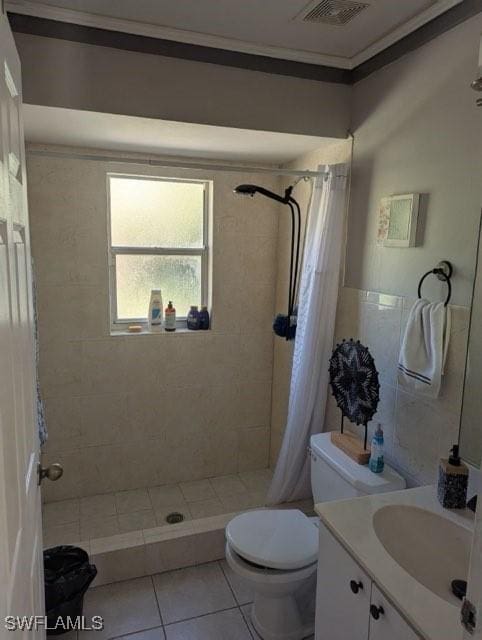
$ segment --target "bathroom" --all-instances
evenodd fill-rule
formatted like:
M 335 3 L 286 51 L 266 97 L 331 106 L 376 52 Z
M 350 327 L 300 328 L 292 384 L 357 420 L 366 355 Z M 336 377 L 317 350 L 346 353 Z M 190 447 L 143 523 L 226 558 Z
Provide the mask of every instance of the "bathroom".
M 205 16 L 186 13 L 193 3 L 139 2 L 139 17 L 124 3 L 61 0 L 22 2 L 6 1 L 1 26 L 12 34 L 2 50 L 10 98 L 1 121 L 11 131 L 1 146 L 4 160 L 0 199 L 24 193 L 29 207 L 0 228 L 1 247 L 13 240 L 15 265 L 31 253 L 35 306 L 38 360 L 37 379 L 43 409 L 40 488 L 30 481 L 39 445 L 2 429 L 10 414 L 0 414 L 5 479 L 16 473 L 36 507 L 21 498 L 15 512 L 8 486 L 0 501 L 5 514 L 6 559 L 13 558 L 22 536 L 29 568 L 32 612 L 43 597 L 42 550 L 67 544 L 84 549 L 97 573 L 82 602 L 84 619 L 103 618 L 102 630 L 73 629 L 65 637 L 146 640 L 227 639 L 444 640 L 482 636 L 477 624 L 471 629 L 469 606 L 480 607 L 480 554 L 472 553 L 464 627 L 459 622 L 462 600 L 442 590 L 429 560 L 441 548 L 454 579 L 467 579 L 474 516 L 470 509 L 442 509 L 437 500 L 439 465 L 459 442 L 463 469 L 469 468 L 466 502 L 478 493 L 481 455 L 479 385 L 480 256 L 482 123 L 475 79 L 481 75 L 482 4 L 473 1 L 435 2 L 412 1 L 403 9 L 388 1 L 359 6 L 344 29 L 353 29 L 349 48 L 339 24 L 300 24 L 294 19 L 308 2 L 283 2 L 280 16 L 272 2 L 256 10 L 269 36 L 254 23 L 246 7 L 236 7 L 239 24 L 226 14 L 220 22 L 214 2 L 203 0 Z M 379 402 L 366 428 L 368 450 L 378 423 L 383 427 L 384 474 L 374 474 L 328 442 L 340 429 L 340 411 L 327 375 L 332 350 L 352 337 L 368 348 L 377 371 Z M 433 397 L 403 385 L 398 364 L 422 277 L 421 292 L 431 303 L 449 300 L 450 324 L 440 392 Z M 402 194 L 414 195 L 419 209 L 407 244 L 380 242 L 381 202 Z M 265 541 L 277 535 L 302 555 L 290 565 L 286 547 L 281 564 L 243 552 L 236 540 L 251 535 Z M 30 351 L 23 349 L 22 305 L 18 302 L 19 334 L 0 333 L 3 353 L 23 361 L 8 384 L 36 378 Z M 150 290 L 161 289 L 163 313 L 171 300 L 178 313 L 174 332 L 148 325 Z M 305 315 L 301 307 L 310 282 L 305 273 L 311 254 L 319 248 L 331 261 Z M 300 206 L 298 287 L 290 287 L 291 198 Z M 0 613 L 19 603 L 19 615 L 30 612 L 20 595 L 27 583 L 13 563 L 5 575 L 11 596 Z M 335 465 L 371 484 L 383 478 L 387 486 L 354 493 L 325 471 Z M 291 341 L 273 331 L 273 318 L 296 316 L 299 301 L 298 334 Z M 208 306 L 209 329 L 189 330 L 185 319 L 191 305 Z M 308 605 L 302 622 L 290 596 L 299 570 Z M 201 194 L 195 207 L 170 199 L 166 185 Z M 2 402 L 16 414 L 33 392 L 25 387 L 12 404 L 7 386 Z M 394 526 L 422 550 L 415 560 L 393 537 Z M 241 197 L 238 185 L 256 185 L 276 196 Z M 363 444 L 364 429 L 344 418 L 344 431 Z M 300 325 L 321 339 L 301 352 Z M 315 212 L 337 207 L 332 228 Z M 451 264 L 450 276 L 431 273 L 444 260 Z M 189 217 L 196 227 L 197 240 L 185 242 Z M 162 251 L 153 237 L 174 233 Z M 289 594 L 276 589 L 292 570 Z M 158 281 L 145 260 L 158 261 Z M 139 216 L 140 229 L 121 222 Z M 185 207 L 174 224 L 172 208 Z M 178 260 L 171 271 L 160 264 Z M 318 28 L 328 38 L 322 48 Z

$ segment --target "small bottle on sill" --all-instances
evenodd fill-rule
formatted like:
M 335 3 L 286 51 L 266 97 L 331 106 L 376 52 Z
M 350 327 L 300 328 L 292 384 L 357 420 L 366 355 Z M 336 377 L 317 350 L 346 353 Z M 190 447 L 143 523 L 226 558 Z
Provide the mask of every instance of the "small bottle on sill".
M 168 305 L 165 310 L 165 322 L 164 327 L 166 332 L 174 332 L 176 329 L 176 310 L 173 306 L 172 301 L 169 301 Z

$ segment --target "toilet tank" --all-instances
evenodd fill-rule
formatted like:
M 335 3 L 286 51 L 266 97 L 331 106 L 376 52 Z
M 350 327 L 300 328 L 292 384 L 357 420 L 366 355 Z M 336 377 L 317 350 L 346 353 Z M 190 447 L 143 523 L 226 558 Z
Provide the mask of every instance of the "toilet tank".
M 402 476 L 386 464 L 382 473 L 376 474 L 370 471 L 367 465 L 359 465 L 331 442 L 331 432 L 311 435 L 310 444 L 311 468 L 311 485 L 315 504 L 318 503 L 379 493 L 401 490 L 407 486 Z

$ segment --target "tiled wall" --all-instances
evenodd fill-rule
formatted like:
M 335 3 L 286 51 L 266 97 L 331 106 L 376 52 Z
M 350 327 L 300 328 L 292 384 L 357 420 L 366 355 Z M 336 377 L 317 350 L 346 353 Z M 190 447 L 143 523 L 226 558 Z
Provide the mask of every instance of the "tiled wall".
M 106 171 L 144 172 L 145 168 L 93 161 L 28 155 L 28 179 L 32 245 L 37 275 L 40 346 L 40 381 L 45 402 L 50 437 L 43 456 L 46 463 L 57 461 L 64 465 L 65 473 L 60 482 L 44 484 L 44 496 L 48 501 L 233 473 L 267 467 L 269 451 L 273 342 L 271 325 L 274 303 L 278 217 L 278 205 L 264 198 L 247 201 L 232 194 L 233 187 L 241 182 L 256 182 L 256 175 L 189 171 L 188 176 L 214 180 L 213 261 L 213 331 L 124 337 L 109 336 L 108 307 L 106 195 Z M 279 191 L 278 179 L 263 176 L 263 185 Z M 183 175 L 183 170 L 156 170 L 157 175 Z
M 382 422 L 385 434 L 385 449 L 388 460 L 405 474 L 411 484 L 426 484 L 435 482 L 439 458 L 447 455 L 450 447 L 457 441 L 458 437 L 466 347 L 468 338 L 469 308 L 452 305 L 452 331 L 440 398 L 432 399 L 406 392 L 397 384 L 397 368 L 400 346 L 410 309 L 416 299 L 381 294 L 343 287 L 340 292 L 337 314 L 336 341 L 352 338 L 358 339 L 369 348 L 375 360 L 381 384 L 379 409 L 370 426 L 370 435 L 377 422 Z M 325 430 L 337 430 L 340 426 L 340 413 L 330 395 L 325 425 Z M 361 437 L 362 429 L 354 429 Z

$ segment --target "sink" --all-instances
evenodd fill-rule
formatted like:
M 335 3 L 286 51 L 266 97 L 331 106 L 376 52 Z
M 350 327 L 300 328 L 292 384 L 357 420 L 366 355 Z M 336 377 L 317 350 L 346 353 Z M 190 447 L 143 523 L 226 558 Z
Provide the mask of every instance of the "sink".
M 443 517 L 421 508 L 404 505 L 389 505 L 381 508 L 375 512 L 373 519 L 374 530 L 380 542 L 391 557 L 416 580 L 431 591 L 451 604 L 460 605 L 460 601 L 451 593 L 451 582 L 455 579 L 467 580 L 472 533 L 468 530 Z

